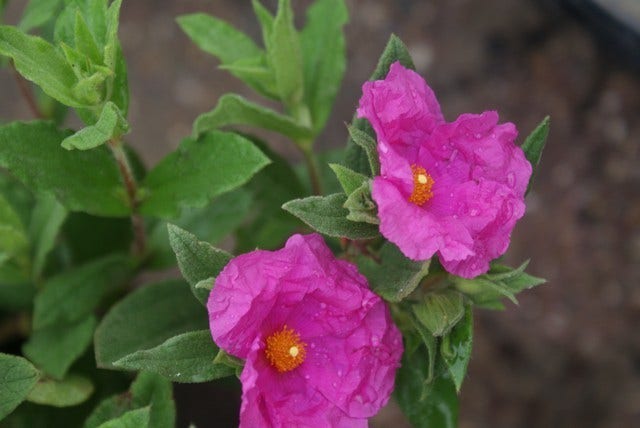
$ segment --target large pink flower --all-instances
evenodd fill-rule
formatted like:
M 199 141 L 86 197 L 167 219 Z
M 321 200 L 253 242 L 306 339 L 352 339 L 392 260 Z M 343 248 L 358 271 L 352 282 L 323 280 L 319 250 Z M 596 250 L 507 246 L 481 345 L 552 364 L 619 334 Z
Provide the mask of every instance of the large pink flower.
M 367 427 L 367 418 L 376 413 L 388 400 L 393 388 L 394 378 L 403 349 L 401 335 L 391 319 L 388 308 L 380 298 L 369 290 L 366 280 L 352 264 L 335 258 L 320 235 L 293 235 L 282 250 L 274 251 L 255 251 L 234 258 L 217 278 L 207 304 L 212 336 L 220 348 L 233 355 L 246 360 L 240 379 L 243 386 L 240 426 L 250 428 L 273 427 Z
M 372 195 L 378 206 L 381 233 L 411 259 L 426 260 L 436 254 L 447 271 L 466 278 L 471 278 L 488 271 L 490 261 L 502 255 L 508 247 L 512 230 L 517 220 L 523 216 L 525 210 L 524 197 L 532 169 L 522 150 L 513 143 L 518 133 L 512 123 L 498 124 L 498 114 L 492 111 L 476 114 L 463 114 L 451 123 L 445 122 L 433 92 L 419 75 L 395 62 L 385 79 L 364 84 L 357 115 L 369 120 L 377 134 L 381 174 L 373 180 Z

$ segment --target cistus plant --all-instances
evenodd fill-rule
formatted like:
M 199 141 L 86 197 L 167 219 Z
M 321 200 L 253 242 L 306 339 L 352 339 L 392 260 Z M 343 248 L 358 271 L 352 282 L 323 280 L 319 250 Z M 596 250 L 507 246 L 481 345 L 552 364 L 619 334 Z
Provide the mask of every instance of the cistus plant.
M 235 94 L 222 95 L 211 111 L 201 114 L 175 151 L 147 170 L 129 143 L 127 67 L 117 35 L 121 0 L 30 0 L 18 25 L 0 25 L 0 55 L 35 117 L 0 125 L 0 419 L 2 427 L 174 427 L 176 416 L 171 383 L 196 383 L 237 376 L 242 388 L 240 427 L 363 427 L 393 397 L 415 427 L 457 427 L 458 398 L 472 350 L 473 308 L 502 309 L 504 298 L 516 302 L 516 293 L 545 282 L 524 272 L 528 262 L 514 269 L 500 263 L 516 223 L 525 213 L 527 195 L 549 131 L 548 117 L 519 145 L 515 124 L 499 122 L 497 112 L 464 113 L 449 123 L 442 114 L 435 94 L 415 71 L 407 47 L 392 35 L 369 81 L 364 84 L 354 119 L 345 129 L 346 147 L 318 154 L 315 142 L 326 125 L 346 67 L 343 28 L 349 17 L 343 0 L 317 0 L 308 8 L 302 31 L 296 29 L 290 0 L 280 0 L 275 13 L 256 0 L 251 3 L 263 34 L 261 44 L 219 19 L 200 13 L 178 17 L 177 23 L 200 49 L 218 58 L 221 67 L 245 83 L 274 108 Z M 285 136 L 302 154 L 299 164 L 278 155 L 251 130 L 266 130 Z M 80 130 L 66 127 L 68 112 L 84 123 Z M 210 414 L 210 426 L 221 426 L 217 414 Z M 145 278 L 164 278 L 148 284 Z

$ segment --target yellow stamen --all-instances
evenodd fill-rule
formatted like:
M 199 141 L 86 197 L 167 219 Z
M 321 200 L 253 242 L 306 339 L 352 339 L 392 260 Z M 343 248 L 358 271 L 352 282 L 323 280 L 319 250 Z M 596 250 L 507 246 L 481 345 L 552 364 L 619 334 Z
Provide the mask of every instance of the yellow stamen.
M 269 362 L 280 372 L 287 372 L 294 369 L 304 362 L 306 354 L 306 344 L 300 340 L 300 335 L 286 325 L 266 338 L 266 345 L 265 354 Z
M 413 164 L 411 167 L 414 185 L 412 192 L 408 200 L 416 205 L 421 206 L 433 197 L 432 188 L 435 182 L 431 176 L 426 171 L 423 167 Z

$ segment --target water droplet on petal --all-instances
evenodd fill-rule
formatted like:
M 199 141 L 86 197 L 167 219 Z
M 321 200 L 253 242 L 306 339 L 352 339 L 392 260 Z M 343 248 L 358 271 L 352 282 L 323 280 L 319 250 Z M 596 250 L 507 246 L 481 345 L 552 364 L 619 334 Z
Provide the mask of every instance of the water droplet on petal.
M 475 134 L 476 139 L 479 139 L 483 136 L 479 133 Z
M 307 380 L 311 379 L 310 378 L 310 375 L 307 374 L 303 377 Z
M 478 215 L 478 210 L 476 209 L 471 209 L 469 215 L 470 213 L 470 216 L 474 217 Z
M 380 151 L 384 152 L 382 153 L 386 153 L 388 152 L 388 148 L 385 143 L 380 143 L 379 145 Z
M 326 308 L 327 304 L 326 306 L 326 303 L 322 302 L 321 301 L 320 306 L 322 309 Z
M 515 183 L 515 175 L 513 172 L 509 172 L 507 175 L 507 183 L 510 187 L 514 187 Z
M 338 370 L 337 372 L 337 376 L 340 377 L 342 377 L 343 373 L 341 370 Z

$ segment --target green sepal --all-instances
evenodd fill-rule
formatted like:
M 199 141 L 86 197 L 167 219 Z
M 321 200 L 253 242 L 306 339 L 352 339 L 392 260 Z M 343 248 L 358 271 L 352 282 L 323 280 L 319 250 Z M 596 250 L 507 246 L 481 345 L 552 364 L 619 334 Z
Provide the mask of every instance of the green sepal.
M 533 170 L 526 192 L 527 193 L 531 190 L 536 171 L 542 156 L 542 153 L 545 147 L 550 127 L 550 117 L 546 116 L 542 121 L 525 140 L 521 147 L 527 160 L 531 165 Z
M 447 335 L 451 330 L 462 318 L 465 313 L 464 299 L 462 295 L 456 291 L 451 289 L 445 289 L 426 293 L 421 302 L 412 305 L 413 312 L 416 317 L 433 335 L 438 337 Z
M 377 225 L 380 223 L 377 213 L 377 206 L 371 196 L 371 181 L 367 180 L 359 187 L 349 195 L 343 206 L 349 211 L 346 219 L 357 222 L 364 222 Z
M 368 180 L 368 177 L 339 164 L 333 163 L 329 163 L 329 167 L 333 170 L 338 180 L 346 195 L 350 195 L 357 189 L 366 181 Z

